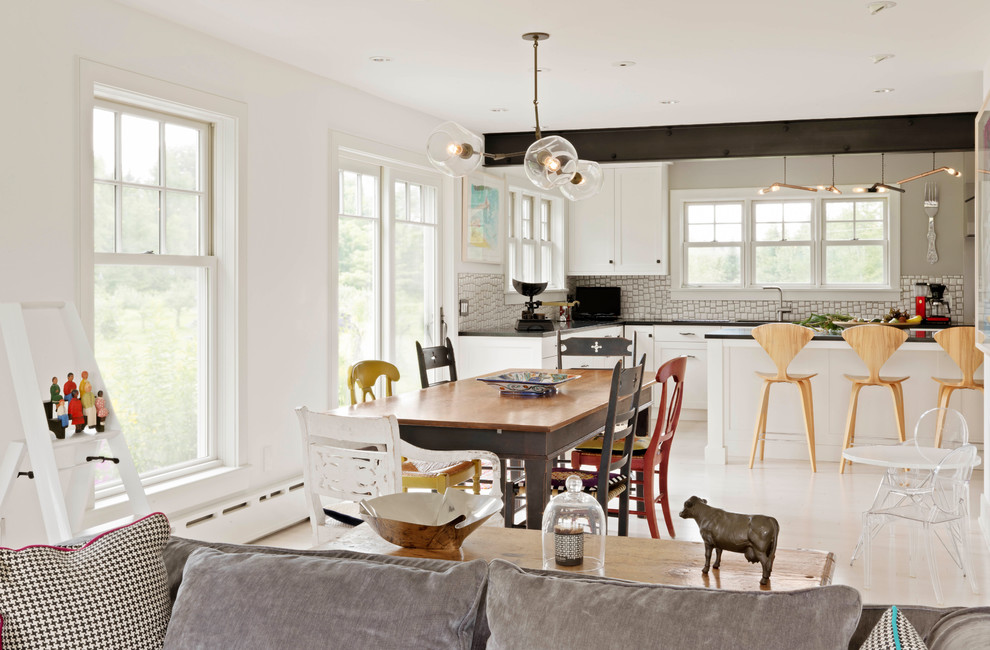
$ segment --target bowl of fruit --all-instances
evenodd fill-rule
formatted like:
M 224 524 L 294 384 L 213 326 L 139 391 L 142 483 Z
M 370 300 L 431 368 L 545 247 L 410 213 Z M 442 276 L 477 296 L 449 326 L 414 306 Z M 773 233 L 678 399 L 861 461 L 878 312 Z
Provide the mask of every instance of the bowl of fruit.
M 871 323 L 884 325 L 901 328 L 909 328 L 919 326 L 923 318 L 919 315 L 912 316 L 896 308 L 891 308 L 886 315 L 881 318 L 870 320 L 855 319 L 841 322 L 836 322 L 835 325 L 844 328 Z

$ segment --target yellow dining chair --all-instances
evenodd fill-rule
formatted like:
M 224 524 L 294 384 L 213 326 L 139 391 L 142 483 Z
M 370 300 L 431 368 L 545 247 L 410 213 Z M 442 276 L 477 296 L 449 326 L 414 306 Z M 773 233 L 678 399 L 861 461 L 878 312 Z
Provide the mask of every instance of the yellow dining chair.
M 402 458 L 402 487 L 404 492 L 410 489 L 427 489 L 444 493 L 448 487 L 455 487 L 470 480 L 472 492 L 480 495 L 482 465 L 479 459 L 467 460 L 453 464 L 446 462 L 427 463 L 423 462 L 416 463 Z M 348 369 L 347 381 L 351 404 L 358 404 L 357 391 L 361 391 L 361 402 L 376 399 L 373 389 L 380 376 L 385 376 L 385 397 L 392 396 L 392 383 L 399 380 L 400 376 L 398 369 L 393 364 L 379 360 L 364 360 L 356 363 Z

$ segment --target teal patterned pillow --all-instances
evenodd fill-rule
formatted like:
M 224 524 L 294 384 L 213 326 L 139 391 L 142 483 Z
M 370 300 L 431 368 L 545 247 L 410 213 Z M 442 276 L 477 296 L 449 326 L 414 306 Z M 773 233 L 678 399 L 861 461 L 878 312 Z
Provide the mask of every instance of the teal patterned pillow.
M 905 616 L 900 612 L 895 605 L 888 609 L 881 618 L 859 650 L 927 650 L 926 644 Z

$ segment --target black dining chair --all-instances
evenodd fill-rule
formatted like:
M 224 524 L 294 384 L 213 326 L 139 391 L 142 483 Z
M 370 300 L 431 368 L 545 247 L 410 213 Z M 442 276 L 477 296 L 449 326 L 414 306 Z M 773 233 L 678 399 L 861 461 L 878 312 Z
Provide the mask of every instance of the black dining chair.
M 551 485 L 556 491 L 564 490 L 566 479 L 574 473 L 582 479 L 584 490 L 595 497 L 607 514 L 610 500 L 619 497 L 618 520 L 618 535 L 628 536 L 631 467 L 641 391 L 645 367 L 645 354 L 642 361 L 631 368 L 623 369 L 621 362 L 617 362 L 613 370 L 604 430 L 602 434 L 602 449 L 613 449 L 611 458 L 606 462 L 604 456 L 598 470 L 553 469 L 551 473 Z
M 426 388 L 445 383 L 457 381 L 456 366 L 452 344 L 448 336 L 444 346 L 437 346 L 424 348 L 417 340 L 416 345 L 419 370 L 422 388 Z M 448 367 L 448 379 L 430 383 L 427 371 L 443 367 Z
M 581 357 L 598 357 L 607 358 L 612 357 L 619 358 L 621 363 L 625 366 L 625 358 L 633 356 L 633 340 L 619 337 L 571 337 L 564 339 L 558 330 L 557 335 L 557 369 L 564 369 L 564 357 L 576 356 Z

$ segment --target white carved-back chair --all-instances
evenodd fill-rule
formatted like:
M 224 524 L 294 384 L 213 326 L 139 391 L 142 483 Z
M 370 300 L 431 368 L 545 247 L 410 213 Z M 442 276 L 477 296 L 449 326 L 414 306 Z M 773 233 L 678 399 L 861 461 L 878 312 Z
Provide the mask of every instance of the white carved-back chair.
M 419 461 L 445 463 L 466 458 L 477 458 L 491 465 L 493 473 L 491 495 L 501 499 L 501 475 L 498 456 L 490 452 L 478 450 L 439 451 L 422 449 L 400 439 L 398 423 L 394 416 L 376 417 L 351 417 L 311 411 L 304 406 L 296 408 L 302 434 L 304 469 L 304 489 L 313 532 L 314 545 L 320 545 L 319 531 L 326 521 L 322 497 L 346 501 L 356 501 L 401 491 L 402 480 L 401 457 Z M 502 526 L 501 515 L 494 515 L 485 524 Z

